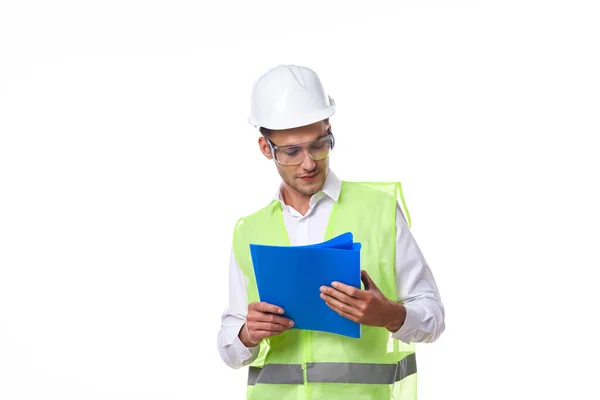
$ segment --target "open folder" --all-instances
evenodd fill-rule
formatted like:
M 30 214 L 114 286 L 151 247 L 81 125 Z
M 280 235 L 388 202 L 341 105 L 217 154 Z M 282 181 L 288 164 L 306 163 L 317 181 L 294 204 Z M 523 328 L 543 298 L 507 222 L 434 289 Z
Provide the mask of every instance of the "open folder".
M 360 254 L 361 244 L 353 242 L 353 234 L 348 232 L 322 243 L 304 246 L 277 246 L 250 244 L 250 249 L 260 300 L 284 308 L 284 316 L 293 320 L 297 329 L 314 330 L 338 334 L 356 338 L 360 338 L 360 324 L 344 318 L 328 307 L 324 300 L 320 298 L 320 286 L 330 286 L 334 280 L 360 289 Z

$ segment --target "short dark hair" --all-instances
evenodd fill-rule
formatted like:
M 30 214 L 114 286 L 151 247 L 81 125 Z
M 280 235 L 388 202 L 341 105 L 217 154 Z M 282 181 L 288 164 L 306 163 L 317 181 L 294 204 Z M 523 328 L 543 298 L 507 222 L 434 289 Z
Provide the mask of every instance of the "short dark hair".
M 272 130 L 264 127 L 259 127 L 259 130 L 263 137 L 267 138 L 271 136 L 272 132 Z
M 264 127 L 259 127 L 259 130 L 263 137 L 268 138 L 271 136 L 272 132 L 272 130 Z M 327 124 L 329 123 L 329 118 L 328 118 L 323 121 Z

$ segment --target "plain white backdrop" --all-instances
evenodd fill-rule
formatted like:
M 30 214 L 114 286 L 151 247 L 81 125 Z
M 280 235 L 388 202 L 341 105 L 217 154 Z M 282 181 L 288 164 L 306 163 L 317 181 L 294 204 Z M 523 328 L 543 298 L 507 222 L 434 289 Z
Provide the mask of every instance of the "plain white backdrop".
M 413 232 L 432 269 L 446 307 L 446 331 L 436 343 L 418 345 L 419 399 L 597 399 L 598 319 L 597 301 L 599 172 L 598 152 L 600 79 L 598 8 L 593 3 L 548 1 L 529 2 L 425 1 L 399 2 L 237 1 L 211 3 L 140 1 L 3 1 L 0 5 L 0 400 L 244 399 L 246 371 L 228 369 L 217 354 L 216 338 L 227 299 L 227 272 L 233 227 L 237 219 L 265 205 L 280 182 L 274 166 L 260 155 L 257 145 L 258 132 L 248 124 L 251 87 L 260 74 L 279 64 L 300 64 L 315 69 L 338 108 L 331 120 L 337 143 L 330 167 L 344 180 L 401 180 L 413 222 Z

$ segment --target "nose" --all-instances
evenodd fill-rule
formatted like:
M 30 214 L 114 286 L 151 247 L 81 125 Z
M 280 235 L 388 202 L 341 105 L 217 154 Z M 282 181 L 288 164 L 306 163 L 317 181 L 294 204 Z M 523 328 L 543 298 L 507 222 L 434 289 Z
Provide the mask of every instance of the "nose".
M 311 158 L 310 152 L 305 149 L 304 151 L 305 155 L 305 157 L 301 165 L 303 169 L 310 171 L 314 169 L 316 165 L 315 161 Z

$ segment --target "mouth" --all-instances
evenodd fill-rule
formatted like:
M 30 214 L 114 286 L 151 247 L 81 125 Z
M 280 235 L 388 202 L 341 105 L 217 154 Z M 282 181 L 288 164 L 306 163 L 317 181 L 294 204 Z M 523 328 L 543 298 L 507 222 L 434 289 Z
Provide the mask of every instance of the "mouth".
M 299 178 L 305 181 L 310 181 L 314 179 L 318 174 L 318 172 L 314 173 L 313 174 L 300 176 Z

